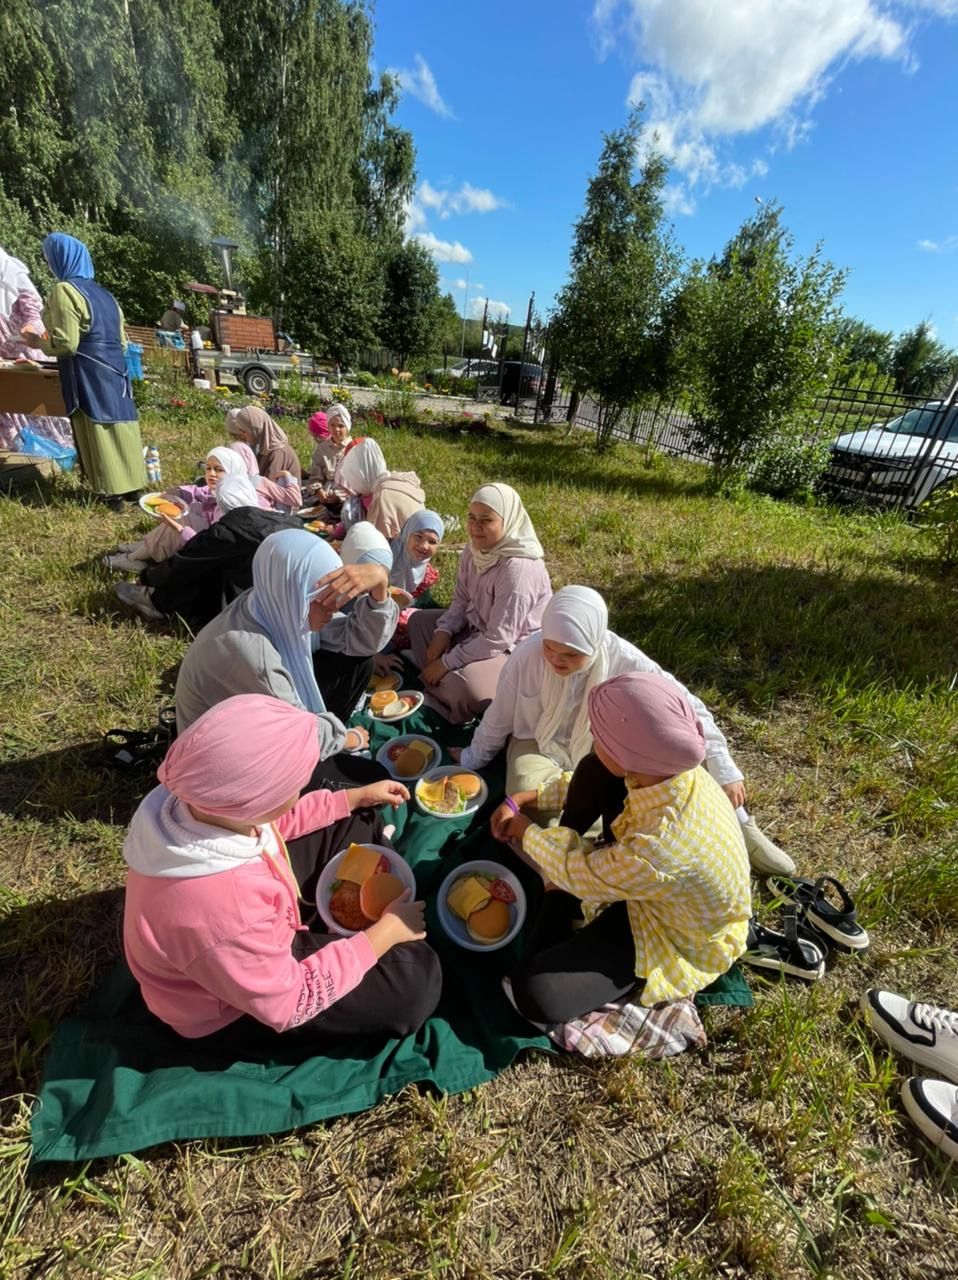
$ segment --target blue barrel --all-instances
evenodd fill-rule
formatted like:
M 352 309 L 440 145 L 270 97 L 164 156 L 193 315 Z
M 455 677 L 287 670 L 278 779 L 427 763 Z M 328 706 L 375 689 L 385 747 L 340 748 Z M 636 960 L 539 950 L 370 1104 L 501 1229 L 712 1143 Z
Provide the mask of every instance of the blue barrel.
M 141 344 L 133 343 L 128 343 L 125 353 L 126 368 L 130 381 L 140 381 L 144 379 L 142 360 L 143 348 Z

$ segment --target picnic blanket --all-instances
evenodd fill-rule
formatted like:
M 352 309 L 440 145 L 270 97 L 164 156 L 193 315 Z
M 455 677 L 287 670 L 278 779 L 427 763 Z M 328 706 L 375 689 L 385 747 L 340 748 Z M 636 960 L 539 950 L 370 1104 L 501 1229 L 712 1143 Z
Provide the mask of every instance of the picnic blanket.
M 503 757 L 483 773 L 489 785 L 489 800 L 473 817 L 447 821 L 422 814 L 412 802 L 398 811 L 394 843 L 415 872 L 418 893 L 427 899 L 427 936 L 441 957 L 445 982 L 440 1006 L 417 1035 L 391 1041 L 351 1039 L 341 1050 L 303 1061 L 278 1056 L 238 1062 L 216 1060 L 174 1034 L 145 1009 L 136 983 L 123 962 L 117 965 L 76 1013 L 56 1027 L 32 1119 L 32 1162 L 77 1161 L 119 1154 L 178 1139 L 251 1136 L 282 1132 L 327 1118 L 364 1110 L 413 1081 L 457 1093 L 493 1079 L 524 1050 L 556 1051 L 551 1041 L 512 1009 L 500 982 L 521 956 L 522 935 L 500 952 L 467 953 L 445 938 L 435 912 L 435 892 L 451 868 L 483 855 L 507 862 L 535 902 L 539 878 L 489 837 L 488 817 L 504 792 Z M 425 733 L 446 747 L 465 744 L 471 736 L 424 709 L 397 726 L 374 726 L 372 753 L 399 732 Z M 736 969 L 700 997 L 703 1003 L 751 1004 L 751 994 Z

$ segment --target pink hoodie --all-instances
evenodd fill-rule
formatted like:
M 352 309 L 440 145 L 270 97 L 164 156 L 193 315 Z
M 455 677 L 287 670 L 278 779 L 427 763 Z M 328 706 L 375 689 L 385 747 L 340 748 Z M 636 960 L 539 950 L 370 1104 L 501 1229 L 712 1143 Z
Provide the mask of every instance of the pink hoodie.
M 249 838 L 198 822 L 183 803 L 161 785 L 148 794 L 134 816 L 124 847 L 128 870 L 124 927 L 125 955 L 149 1009 L 182 1036 L 195 1039 L 219 1031 L 247 1013 L 279 1033 L 310 1019 L 355 988 L 378 960 L 364 933 L 334 941 L 301 961 L 290 954 L 294 933 L 304 930 L 298 911 L 298 893 L 282 843 L 349 816 L 346 793 L 321 790 L 308 793 L 274 825 Z

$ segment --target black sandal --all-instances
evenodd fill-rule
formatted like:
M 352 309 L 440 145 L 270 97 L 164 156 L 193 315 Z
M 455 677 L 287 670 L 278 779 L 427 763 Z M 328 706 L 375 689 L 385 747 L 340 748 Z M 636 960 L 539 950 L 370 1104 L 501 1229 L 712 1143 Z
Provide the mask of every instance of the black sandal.
M 784 974 L 809 982 L 817 981 L 823 976 L 825 969 L 825 956 L 819 946 L 807 937 L 800 937 L 795 913 L 788 913 L 784 918 L 784 933 L 779 933 L 764 926 L 753 918 L 749 923 L 747 950 L 739 958 L 740 962 L 751 966 Z
M 870 940 L 867 932 L 858 922 L 855 904 L 844 885 L 832 876 L 824 875 L 813 881 L 807 878 L 773 875 L 766 880 L 767 886 L 784 902 L 794 906 L 807 924 L 827 938 L 830 945 L 849 951 L 859 951 L 868 948 Z M 841 902 L 840 909 L 826 896 L 830 887 Z

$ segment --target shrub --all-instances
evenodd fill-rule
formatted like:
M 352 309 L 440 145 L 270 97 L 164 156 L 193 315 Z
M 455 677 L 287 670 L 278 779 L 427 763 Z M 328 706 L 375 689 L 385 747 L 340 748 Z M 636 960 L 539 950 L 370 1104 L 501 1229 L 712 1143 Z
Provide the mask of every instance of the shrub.
M 781 435 L 764 447 L 758 455 L 750 480 L 751 486 L 759 491 L 778 498 L 810 498 L 815 492 L 817 485 L 829 464 L 829 443 L 824 441 L 809 442 L 796 435 Z
M 372 373 L 368 371 L 358 371 L 353 377 L 353 384 L 358 387 L 367 388 L 373 388 L 378 386 L 379 382 L 376 376 Z
M 276 402 L 292 414 L 301 413 L 311 413 L 320 407 L 322 402 L 320 396 L 311 383 L 305 379 L 298 368 L 289 372 L 280 374 L 278 380 L 278 390 L 276 396 Z
M 952 566 L 958 563 L 958 479 L 947 484 L 939 486 L 921 506 L 919 516 L 922 525 L 928 531 L 936 545 L 942 563 L 948 566 Z
M 399 387 L 386 390 L 377 401 L 375 407 L 387 424 L 393 426 L 417 422 L 417 410 L 416 397 L 413 391 L 407 387 Z

